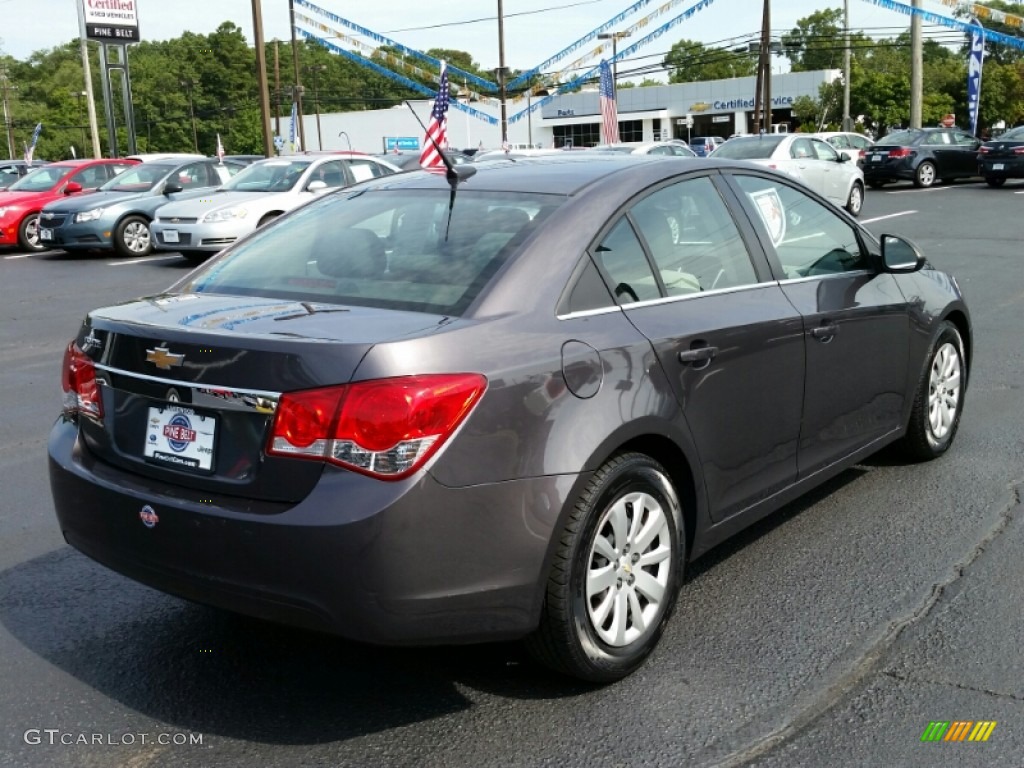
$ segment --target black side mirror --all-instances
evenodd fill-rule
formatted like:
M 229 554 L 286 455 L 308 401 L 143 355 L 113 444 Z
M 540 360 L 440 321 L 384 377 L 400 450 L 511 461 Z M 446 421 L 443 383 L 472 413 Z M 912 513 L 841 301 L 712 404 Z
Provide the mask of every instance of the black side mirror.
M 914 244 L 905 238 L 895 235 L 883 234 L 881 238 L 881 252 L 884 271 L 894 273 L 911 273 L 919 270 L 925 265 L 925 258 Z
M 176 181 L 168 181 L 165 185 L 163 192 L 163 194 L 167 195 L 183 191 L 184 187 L 180 183 Z
M 838 153 L 837 162 L 841 163 L 850 161 L 850 157 L 843 152 Z

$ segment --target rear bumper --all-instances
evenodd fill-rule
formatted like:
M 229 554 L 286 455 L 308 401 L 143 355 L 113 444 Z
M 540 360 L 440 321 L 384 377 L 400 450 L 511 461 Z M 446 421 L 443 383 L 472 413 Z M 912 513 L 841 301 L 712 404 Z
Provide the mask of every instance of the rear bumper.
M 527 634 L 537 625 L 552 533 L 577 476 L 545 477 L 452 489 L 422 473 L 405 483 L 384 483 L 351 473 L 329 470 L 303 502 L 271 514 L 257 514 L 189 497 L 188 490 L 157 483 L 99 462 L 77 439 L 77 427 L 59 419 L 48 441 L 50 480 L 58 521 L 67 542 L 101 564 L 160 590 L 192 600 L 275 621 L 331 632 L 351 639 L 382 644 L 423 644 L 510 639 Z M 148 528 L 139 514 L 147 506 L 159 520 Z
M 978 174 L 984 177 L 1017 178 L 1024 178 L 1024 161 L 1015 159 L 999 158 L 988 158 L 978 161 Z

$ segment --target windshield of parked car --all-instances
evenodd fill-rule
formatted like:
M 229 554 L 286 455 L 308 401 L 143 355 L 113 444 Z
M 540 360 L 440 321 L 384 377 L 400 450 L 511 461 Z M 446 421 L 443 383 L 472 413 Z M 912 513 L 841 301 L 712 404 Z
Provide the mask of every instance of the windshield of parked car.
M 51 190 L 70 169 L 66 167 L 56 166 L 46 166 L 30 172 L 8 187 L 9 191 L 39 192 Z
M 786 137 L 782 135 L 766 135 L 751 137 L 743 137 L 731 139 L 714 150 L 713 154 L 715 158 L 738 159 L 761 159 L 770 158 L 772 154 Z
M 263 228 L 174 287 L 179 291 L 265 297 L 461 315 L 507 259 L 567 198 L 548 194 L 459 191 L 446 237 L 450 191 L 440 190 L 371 190 L 322 198 Z
M 149 190 L 175 168 L 175 164 L 153 163 L 142 163 L 124 171 L 99 187 L 99 191 L 136 191 L 140 192 Z
M 305 159 L 290 160 L 282 158 L 262 161 L 250 165 L 235 175 L 230 181 L 223 185 L 222 189 L 229 191 L 264 192 L 280 192 L 292 190 L 313 161 Z
M 907 130 L 905 131 L 896 131 L 887 135 L 878 141 L 879 144 L 904 146 L 913 144 L 923 135 L 921 131 Z

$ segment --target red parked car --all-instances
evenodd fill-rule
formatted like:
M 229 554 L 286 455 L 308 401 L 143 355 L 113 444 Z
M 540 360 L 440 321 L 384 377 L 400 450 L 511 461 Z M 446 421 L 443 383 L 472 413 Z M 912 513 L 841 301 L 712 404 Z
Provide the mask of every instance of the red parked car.
M 87 159 L 63 161 L 49 164 L 29 173 L 5 190 L 0 191 L 0 246 L 17 246 L 26 251 L 44 251 L 46 246 L 40 243 L 38 232 L 38 217 L 43 206 L 64 196 L 93 191 L 108 180 L 139 161 L 121 158 L 117 159 Z

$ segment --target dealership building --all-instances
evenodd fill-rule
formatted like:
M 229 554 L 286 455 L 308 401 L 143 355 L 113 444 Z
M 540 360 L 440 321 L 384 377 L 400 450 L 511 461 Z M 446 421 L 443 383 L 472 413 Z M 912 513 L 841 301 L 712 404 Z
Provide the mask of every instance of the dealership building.
M 723 137 L 753 131 L 756 78 L 752 76 L 711 81 L 618 89 L 617 97 L 620 139 L 625 142 L 639 142 L 712 135 Z M 417 149 L 425 132 L 405 105 L 383 110 L 331 113 L 304 115 L 307 149 L 351 149 L 377 153 L 395 147 Z M 548 147 L 589 146 L 599 143 L 601 116 L 597 89 L 555 95 L 537 108 L 537 96 L 530 100 L 533 112 L 507 124 L 510 144 Z M 841 77 L 840 69 L 776 74 L 771 76 L 772 125 L 793 128 L 791 106 L 801 95 L 819 99 L 820 87 Z M 452 107 L 448 113 L 448 143 L 456 148 L 501 147 L 500 124 L 492 124 Z M 472 109 L 498 119 L 501 111 L 497 100 L 472 101 Z M 506 110 L 509 119 L 528 107 L 526 98 L 507 101 Z M 424 123 L 429 119 L 430 100 L 410 102 Z

